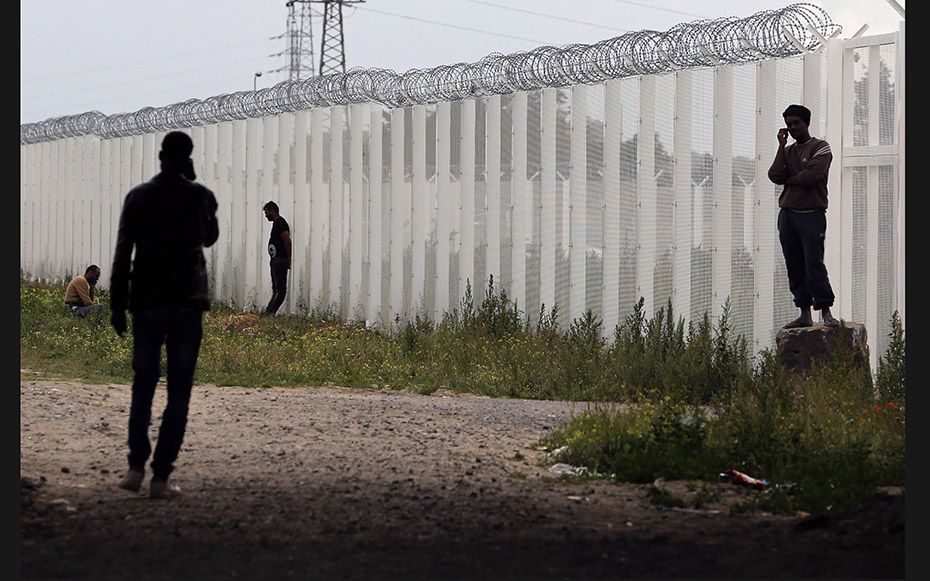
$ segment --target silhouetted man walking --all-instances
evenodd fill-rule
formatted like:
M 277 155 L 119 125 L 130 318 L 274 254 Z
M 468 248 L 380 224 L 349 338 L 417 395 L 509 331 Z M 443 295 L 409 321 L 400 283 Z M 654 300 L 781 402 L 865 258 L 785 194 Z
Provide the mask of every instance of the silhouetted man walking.
M 270 258 L 270 268 L 272 283 L 272 296 L 264 312 L 264 314 L 274 315 L 283 303 L 287 293 L 287 277 L 291 264 L 292 247 L 288 222 L 279 213 L 279 207 L 275 202 L 269 201 L 264 205 L 263 210 L 267 220 L 273 222 L 268 244 L 268 251 Z
M 127 329 L 126 309 L 132 313 L 133 353 L 132 365 L 134 373 L 128 433 L 128 469 L 119 486 L 131 491 L 139 491 L 144 476 L 145 464 L 152 452 L 148 434 L 154 393 L 160 374 L 161 347 L 165 344 L 167 351 L 167 404 L 163 413 L 151 467 L 150 497 L 158 498 L 172 496 L 178 492 L 177 487 L 167 485 L 185 433 L 194 373 L 202 337 L 202 315 L 211 307 L 203 248 L 211 246 L 218 239 L 217 202 L 211 190 L 192 181 L 195 177 L 190 156 L 194 145 L 186 133 L 175 131 L 164 136 L 159 155 L 162 170 L 150 180 L 131 189 L 125 198 L 119 222 L 111 280 L 111 324 L 122 338 Z
M 783 113 L 786 127 L 779 130 L 776 156 L 767 174 L 771 181 L 784 187 L 779 199 L 778 231 L 786 266 L 790 289 L 796 306 L 802 311 L 798 318 L 786 324 L 785 328 L 808 327 L 813 325 L 811 308 L 821 311 L 823 323 L 833 327 L 839 324 L 829 311 L 835 299 L 824 262 L 824 252 L 828 199 L 827 182 L 832 156 L 831 146 L 826 141 L 812 137 L 809 132 L 811 112 L 805 106 L 792 104 Z M 788 134 L 796 141 L 786 147 Z

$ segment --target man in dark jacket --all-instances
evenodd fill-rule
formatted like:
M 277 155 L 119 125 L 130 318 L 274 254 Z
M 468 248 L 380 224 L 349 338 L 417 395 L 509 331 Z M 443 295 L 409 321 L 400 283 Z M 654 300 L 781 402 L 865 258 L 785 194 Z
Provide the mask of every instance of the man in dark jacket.
M 112 310 L 111 323 L 120 338 L 127 330 L 126 310 L 133 314 L 133 372 L 132 398 L 128 430 L 129 469 L 120 483 L 121 487 L 134 492 L 140 489 L 151 448 L 148 435 L 154 393 L 160 374 L 161 347 L 167 345 L 167 404 L 164 410 L 151 466 L 153 472 L 149 495 L 158 498 L 176 495 L 179 488 L 167 485 L 184 436 L 195 368 L 202 337 L 202 314 L 211 308 L 203 248 L 211 246 L 218 239 L 217 200 L 209 189 L 192 181 L 195 177 L 191 157 L 193 143 L 186 133 L 175 131 L 164 136 L 159 154 L 162 170 L 150 180 L 131 189 L 125 198 L 119 222 L 111 279 L 110 297 Z
M 783 113 L 786 127 L 779 130 L 776 155 L 767 175 L 773 183 L 784 186 L 779 198 L 778 231 L 786 266 L 790 290 L 800 313 L 798 318 L 786 324 L 785 328 L 808 327 L 814 325 L 810 309 L 820 310 L 823 323 L 828 326 L 837 326 L 840 322 L 833 317 L 830 310 L 835 299 L 824 261 L 826 222 L 826 210 L 828 205 L 827 184 L 832 155 L 831 147 L 826 141 L 810 136 L 809 129 L 811 113 L 805 106 L 792 104 Z M 796 142 L 786 146 L 789 133 Z

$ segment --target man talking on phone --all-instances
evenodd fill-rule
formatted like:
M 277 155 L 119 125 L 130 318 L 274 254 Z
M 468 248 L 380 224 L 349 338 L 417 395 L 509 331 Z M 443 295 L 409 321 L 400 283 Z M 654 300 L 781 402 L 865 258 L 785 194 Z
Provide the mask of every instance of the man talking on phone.
M 784 186 L 779 198 L 778 232 L 786 265 L 789 287 L 800 313 L 798 318 L 786 324 L 785 328 L 809 327 L 813 325 L 811 309 L 820 311 L 823 324 L 833 327 L 839 324 L 830 311 L 835 299 L 824 262 L 824 252 L 828 198 L 827 183 L 832 154 L 829 142 L 810 136 L 809 130 L 811 111 L 802 105 L 792 104 L 782 113 L 786 126 L 778 131 L 778 146 L 774 160 L 768 172 L 768 177 L 773 183 Z M 789 134 L 795 142 L 786 146 Z

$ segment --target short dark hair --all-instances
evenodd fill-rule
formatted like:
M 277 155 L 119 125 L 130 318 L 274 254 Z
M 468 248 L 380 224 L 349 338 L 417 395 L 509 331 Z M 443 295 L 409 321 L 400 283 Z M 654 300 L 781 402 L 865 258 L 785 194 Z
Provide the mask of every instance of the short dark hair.
M 275 212 L 275 213 L 279 213 L 279 208 L 277 204 L 273 201 L 269 201 L 263 206 L 263 210 L 271 210 Z
M 193 143 L 189 135 L 180 131 L 171 131 L 165 135 L 162 141 L 161 146 L 160 158 L 177 159 L 184 159 L 190 157 L 193 150 Z
M 83 274 L 88 274 L 92 272 L 98 272 L 100 271 L 100 267 L 95 264 L 91 264 L 85 269 L 85 273 Z
M 803 120 L 806 125 L 810 126 L 811 111 L 803 105 L 795 104 L 790 104 L 783 113 L 783 117 L 791 116 L 795 116 Z

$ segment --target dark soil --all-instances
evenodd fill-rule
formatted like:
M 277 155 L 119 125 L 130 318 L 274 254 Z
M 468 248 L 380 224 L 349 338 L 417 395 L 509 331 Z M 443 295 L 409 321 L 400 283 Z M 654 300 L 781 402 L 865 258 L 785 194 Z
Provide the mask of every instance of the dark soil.
M 260 388 L 195 386 L 185 441 L 172 480 L 184 491 L 180 498 L 158 501 L 147 497 L 148 479 L 138 495 L 116 487 L 125 469 L 125 443 L 130 386 L 22 379 L 21 384 L 21 574 L 23 578 L 168 579 L 209 578 L 417 579 L 718 578 L 904 578 L 904 491 L 883 492 L 857 508 L 825 517 L 730 512 L 730 508 L 758 492 L 726 483 L 709 483 L 716 499 L 698 509 L 665 507 L 652 501 L 648 485 L 556 477 L 538 441 L 585 404 L 501 399 L 440 393 L 425 396 L 399 392 L 336 388 Z M 703 484 L 676 481 L 659 484 L 674 498 L 689 500 Z M 153 410 L 152 442 L 165 395 L 160 387 Z

